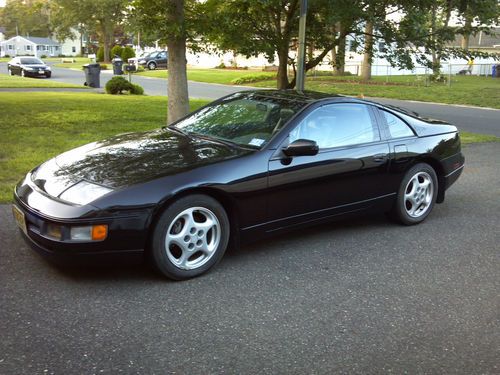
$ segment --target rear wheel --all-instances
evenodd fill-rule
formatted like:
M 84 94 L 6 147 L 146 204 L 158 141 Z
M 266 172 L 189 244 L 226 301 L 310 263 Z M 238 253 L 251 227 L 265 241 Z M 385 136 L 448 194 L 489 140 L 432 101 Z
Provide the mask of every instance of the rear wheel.
M 400 186 L 397 197 L 397 200 L 392 212 L 392 216 L 405 225 L 412 225 L 420 223 L 429 215 L 432 210 L 436 200 L 438 189 L 438 183 L 436 174 L 434 170 L 430 165 L 423 163 L 419 163 L 410 169 L 406 174 Z
M 183 280 L 197 276 L 207 271 L 221 259 L 228 245 L 230 226 L 227 215 L 223 207 L 213 198 L 203 195 L 191 195 L 182 198 L 170 205 L 161 215 L 155 227 L 152 244 L 152 253 L 155 264 L 162 273 L 173 280 Z

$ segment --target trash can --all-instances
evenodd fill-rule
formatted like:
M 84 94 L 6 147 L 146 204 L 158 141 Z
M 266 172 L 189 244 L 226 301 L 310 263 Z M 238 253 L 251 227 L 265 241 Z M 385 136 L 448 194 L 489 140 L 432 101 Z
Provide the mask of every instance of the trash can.
M 116 56 L 112 60 L 113 70 L 113 74 L 116 75 L 122 75 L 123 73 L 122 64 L 123 66 L 123 61 L 120 57 Z
M 92 63 L 94 64 L 87 64 L 83 66 L 85 75 L 85 81 L 84 85 L 87 86 L 95 88 L 99 88 L 100 86 L 100 64 L 96 63 Z
M 497 77 L 497 65 L 492 65 L 492 76 L 493 78 Z
M 500 78 L 500 64 L 498 64 L 493 67 L 496 67 L 496 70 L 494 74 L 493 75 L 494 77 L 499 78 Z

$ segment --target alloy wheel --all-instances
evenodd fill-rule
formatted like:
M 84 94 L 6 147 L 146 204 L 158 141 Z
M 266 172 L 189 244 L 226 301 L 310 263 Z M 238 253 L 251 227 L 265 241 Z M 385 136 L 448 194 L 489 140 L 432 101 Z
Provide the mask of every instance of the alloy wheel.
M 409 181 L 406 186 L 404 196 L 404 206 L 407 213 L 410 217 L 419 218 L 427 212 L 431 206 L 433 197 L 434 189 L 433 182 L 431 176 L 426 172 L 421 171 L 415 174 Z
M 191 270 L 199 268 L 208 262 L 216 252 L 221 238 L 221 227 L 218 219 L 212 211 L 204 207 L 193 207 L 185 210 L 178 214 L 171 223 L 168 229 L 165 239 L 165 248 L 169 261 L 178 268 L 185 270 Z

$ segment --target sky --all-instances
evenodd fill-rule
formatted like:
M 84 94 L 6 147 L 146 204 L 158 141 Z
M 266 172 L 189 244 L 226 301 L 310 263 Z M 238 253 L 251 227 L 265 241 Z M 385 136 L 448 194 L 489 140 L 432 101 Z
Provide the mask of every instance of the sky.
M 6 6 L 5 5 L 5 0 L 0 0 L 0 7 Z

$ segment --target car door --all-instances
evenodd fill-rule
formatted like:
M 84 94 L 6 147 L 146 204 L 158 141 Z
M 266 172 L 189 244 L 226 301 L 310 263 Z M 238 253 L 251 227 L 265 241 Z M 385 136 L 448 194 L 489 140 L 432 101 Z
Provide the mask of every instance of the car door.
M 167 53 L 165 52 L 160 52 L 157 57 L 157 63 L 159 67 L 167 68 Z
M 388 169 L 389 146 L 381 135 L 373 110 L 370 105 L 343 102 L 324 105 L 311 111 L 290 131 L 288 139 L 269 161 L 269 192 L 268 215 L 270 226 L 276 228 L 285 227 L 306 221 L 312 221 L 344 213 L 368 208 L 387 198 L 391 192 L 384 182 Z M 318 155 L 287 158 L 281 150 L 296 139 L 306 139 L 316 141 L 319 147 Z

